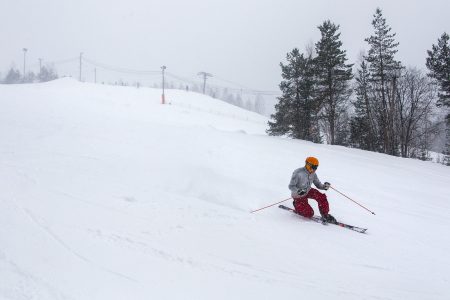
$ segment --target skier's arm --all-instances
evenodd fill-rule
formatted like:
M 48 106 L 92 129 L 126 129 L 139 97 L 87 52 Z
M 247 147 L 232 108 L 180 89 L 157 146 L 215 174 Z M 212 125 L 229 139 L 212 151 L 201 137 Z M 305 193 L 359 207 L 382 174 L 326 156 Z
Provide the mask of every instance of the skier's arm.
M 318 178 L 317 174 L 314 174 L 314 177 L 313 182 L 315 186 L 319 189 L 323 190 L 325 189 L 324 186 Z

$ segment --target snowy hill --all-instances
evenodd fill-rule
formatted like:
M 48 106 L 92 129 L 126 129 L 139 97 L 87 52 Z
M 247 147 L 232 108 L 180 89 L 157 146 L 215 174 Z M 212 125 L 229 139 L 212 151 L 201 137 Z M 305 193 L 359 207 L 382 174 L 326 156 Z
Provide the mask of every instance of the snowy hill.
M 265 136 L 266 118 L 199 94 L 168 90 L 166 96 L 171 105 L 160 105 L 160 90 L 95 85 L 62 79 L 44 84 L 0 86 L 0 299 L 355 299 L 450 299 L 450 217 L 450 168 L 437 164 L 338 147 Z M 287 186 L 293 170 L 302 165 L 305 157 L 313 154 L 320 159 L 319 177 L 376 212 L 375 217 L 332 190 L 327 192 L 332 214 L 344 222 L 369 228 L 366 235 L 334 226 L 325 226 L 302 219 L 275 206 L 253 214 L 249 211 L 290 197 Z M 318 205 L 310 201 L 316 212 Z

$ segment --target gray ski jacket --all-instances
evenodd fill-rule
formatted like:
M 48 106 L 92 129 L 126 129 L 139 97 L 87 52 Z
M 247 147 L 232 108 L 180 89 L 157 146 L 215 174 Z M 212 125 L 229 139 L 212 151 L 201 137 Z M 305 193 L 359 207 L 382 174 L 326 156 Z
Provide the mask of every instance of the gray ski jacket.
M 305 189 L 307 194 L 311 188 L 312 182 L 319 189 L 324 190 L 324 185 L 320 181 L 316 173 L 315 172 L 311 174 L 307 171 L 305 167 L 303 167 L 295 170 L 292 175 L 289 185 L 289 189 L 291 190 L 291 196 L 294 198 L 302 197 L 296 192 L 300 189 L 300 190 Z

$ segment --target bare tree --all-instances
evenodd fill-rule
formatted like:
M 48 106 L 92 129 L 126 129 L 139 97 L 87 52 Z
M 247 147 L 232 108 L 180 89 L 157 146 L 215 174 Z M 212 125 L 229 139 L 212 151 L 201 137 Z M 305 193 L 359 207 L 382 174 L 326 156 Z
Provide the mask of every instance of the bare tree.
M 395 99 L 395 108 L 396 114 L 394 122 L 396 126 L 394 127 L 397 131 L 395 135 L 399 137 L 400 153 L 402 157 L 418 157 L 418 150 L 426 151 L 430 145 L 430 138 L 437 127 L 431 125 L 430 119 L 434 105 L 436 91 L 430 79 L 418 69 L 410 68 L 403 72 L 402 76 L 398 79 L 397 83 Z

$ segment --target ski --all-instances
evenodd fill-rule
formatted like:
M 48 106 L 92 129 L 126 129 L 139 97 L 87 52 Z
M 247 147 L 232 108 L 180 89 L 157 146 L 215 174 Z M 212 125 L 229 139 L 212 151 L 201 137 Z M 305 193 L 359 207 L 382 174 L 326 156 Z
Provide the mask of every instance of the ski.
M 323 221 L 320 217 L 316 216 L 313 216 L 310 220 L 314 221 L 315 222 L 320 223 L 324 225 L 332 224 L 345 228 L 361 233 L 365 233 L 367 230 L 367 228 L 362 228 L 355 226 L 343 223 L 338 221 L 335 223 L 331 223 L 323 222 Z M 295 210 L 289 207 L 282 205 L 277 206 L 282 209 L 290 211 L 298 215 L 295 211 Z M 305 217 L 303 218 L 308 219 L 310 218 L 305 218 Z

